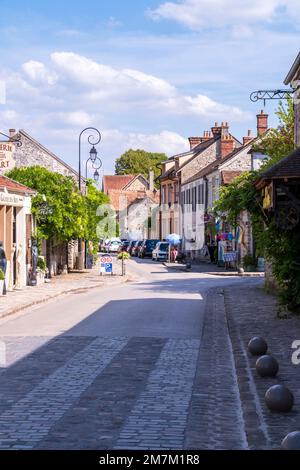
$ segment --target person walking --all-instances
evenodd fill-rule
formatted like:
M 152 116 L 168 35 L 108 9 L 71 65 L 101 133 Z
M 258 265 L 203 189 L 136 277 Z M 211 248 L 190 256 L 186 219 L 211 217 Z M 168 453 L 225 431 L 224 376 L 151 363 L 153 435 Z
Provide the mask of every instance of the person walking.
M 6 253 L 5 253 L 3 241 L 0 241 L 0 268 L 3 272 L 5 276 L 6 273 L 7 263 Z M 6 295 L 6 284 L 4 279 L 3 295 Z

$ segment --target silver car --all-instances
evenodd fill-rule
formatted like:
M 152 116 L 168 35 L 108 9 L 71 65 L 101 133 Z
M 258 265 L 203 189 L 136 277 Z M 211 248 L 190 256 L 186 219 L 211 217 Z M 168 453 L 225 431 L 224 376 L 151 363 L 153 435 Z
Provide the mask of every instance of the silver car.
M 169 243 L 167 242 L 158 242 L 155 248 L 152 252 L 152 260 L 154 261 L 167 260 L 169 255 Z

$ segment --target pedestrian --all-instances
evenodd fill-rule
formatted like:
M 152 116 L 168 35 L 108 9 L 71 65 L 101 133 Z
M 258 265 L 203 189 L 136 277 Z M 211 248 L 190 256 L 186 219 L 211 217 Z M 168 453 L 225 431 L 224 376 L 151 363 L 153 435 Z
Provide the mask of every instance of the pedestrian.
M 0 241 L 0 268 L 3 272 L 5 276 L 6 273 L 7 263 L 6 253 L 5 253 L 3 241 Z M 6 295 L 6 284 L 4 279 L 3 294 L 4 295 Z
M 175 263 L 177 259 L 178 251 L 177 246 L 173 245 L 171 249 L 171 262 L 174 262 Z
M 208 245 L 208 249 L 210 257 L 211 263 L 215 263 L 216 259 L 215 257 L 216 251 L 217 246 L 215 240 L 213 240 L 212 239 L 211 244 Z

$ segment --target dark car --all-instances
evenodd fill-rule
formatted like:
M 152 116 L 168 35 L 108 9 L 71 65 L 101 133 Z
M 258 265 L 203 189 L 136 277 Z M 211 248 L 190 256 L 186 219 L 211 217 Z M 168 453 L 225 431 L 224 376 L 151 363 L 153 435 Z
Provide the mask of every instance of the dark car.
M 137 242 L 136 240 L 132 240 L 132 242 L 131 240 L 127 249 L 127 251 L 131 256 L 132 254 L 132 250 L 134 246 Z
M 128 251 L 128 250 L 130 243 L 128 240 L 126 240 L 122 241 L 122 243 L 120 249 L 121 252 Z
M 131 251 L 132 256 L 138 256 L 139 249 L 140 247 L 143 243 L 142 239 L 141 241 L 137 241 L 133 247 Z
M 139 250 L 138 256 L 141 258 L 150 257 L 152 257 L 152 252 L 156 246 L 159 241 L 158 239 L 148 239 L 144 241 Z

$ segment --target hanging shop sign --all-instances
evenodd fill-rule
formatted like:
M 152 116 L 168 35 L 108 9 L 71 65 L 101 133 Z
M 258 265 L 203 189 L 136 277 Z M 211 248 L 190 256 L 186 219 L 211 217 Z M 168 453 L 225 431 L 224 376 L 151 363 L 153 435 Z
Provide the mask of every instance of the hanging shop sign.
M 8 192 L 1 192 L 0 190 L 0 205 L 5 205 L 18 207 L 22 207 L 24 204 L 24 197 L 20 195 L 7 193 Z
M 263 208 L 267 210 L 267 209 L 271 209 L 273 206 L 273 187 L 272 183 L 268 185 L 263 189 Z
M 14 147 L 13 143 L 7 142 L 0 142 L 0 174 L 3 174 L 7 172 L 15 167 L 15 161 L 13 157 Z

